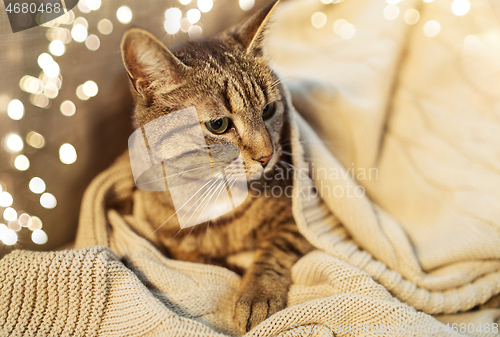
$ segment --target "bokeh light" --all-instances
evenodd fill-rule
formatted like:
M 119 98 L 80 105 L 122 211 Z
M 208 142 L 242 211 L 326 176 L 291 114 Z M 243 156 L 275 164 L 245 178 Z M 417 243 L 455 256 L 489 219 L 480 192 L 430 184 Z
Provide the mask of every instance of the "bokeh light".
M 16 157 L 14 163 L 15 168 L 20 171 L 26 171 L 30 166 L 30 162 L 28 158 L 24 155 L 20 155 Z
M 32 192 L 36 194 L 40 194 L 44 192 L 46 188 L 46 184 L 45 183 L 42 179 L 38 177 L 35 177 L 31 179 L 29 183 L 29 188 Z
M 20 100 L 16 99 L 13 99 L 8 105 L 7 112 L 9 117 L 14 120 L 19 120 L 23 118 L 25 109 L 23 104 Z
M 5 191 L 1 192 L 0 193 L 0 207 L 8 207 L 12 205 L 13 203 L 13 198 L 11 194 Z
M 40 218 L 36 217 L 37 216 L 32 216 L 31 218 L 31 222 L 28 228 L 33 231 L 38 229 L 42 229 L 43 225 L 43 224 Z
M 197 0 L 197 5 L 200 11 L 204 13 L 206 13 L 210 11 L 212 9 L 213 5 L 213 0 Z
M 5 224 L 0 224 L 0 242 L 1 240 L 4 245 L 9 245 L 7 246 L 13 245 L 17 243 L 17 234 L 6 226 Z
M 179 0 L 179 2 L 183 5 L 187 5 L 192 2 L 191 1 L 191 0 Z
M 131 22 L 132 20 L 133 15 L 131 9 L 127 6 L 122 6 L 117 10 L 116 15 L 116 16 L 119 22 L 123 24 L 127 24 Z
M 434 20 L 429 20 L 431 21 L 426 22 L 423 28 L 424 35 L 428 37 L 434 37 L 439 34 L 439 33 L 441 29 L 440 23 Z
M 81 100 L 87 100 L 91 97 L 87 95 L 86 95 L 83 89 L 83 84 L 77 87 L 76 92 L 77 97 Z
M 464 40 L 464 53 L 465 53 L 470 56 L 475 56 L 478 54 L 482 47 L 481 42 L 477 36 L 475 35 L 468 35 Z
M 43 193 L 40 197 L 40 202 L 41 206 L 47 209 L 52 209 L 56 207 L 57 205 L 57 200 L 53 194 L 49 193 Z
M 84 94 L 90 97 L 92 97 L 96 96 L 98 92 L 98 88 L 97 84 L 93 81 L 89 80 L 84 83 L 82 89 Z
M 90 50 L 94 51 L 98 49 L 100 46 L 100 39 L 95 35 L 93 34 L 88 36 L 85 42 L 86 47 Z
M 76 150 L 73 145 L 69 144 L 70 143 L 65 143 L 60 147 L 59 152 L 59 157 L 61 162 L 65 164 L 73 164 L 77 159 L 77 154 Z
M 8 221 L 12 221 L 17 219 L 17 212 L 14 208 L 10 207 L 5 208 L 5 209 L 3 213 L 3 218 Z
M 66 49 L 66 48 L 63 42 L 59 40 L 55 39 L 57 40 L 53 40 L 49 45 L 49 52 L 55 56 L 60 56 L 64 54 Z
M 407 24 L 412 25 L 416 24 L 419 20 L 420 18 L 420 14 L 418 10 L 411 8 L 407 10 L 406 11 L 404 15 L 404 19 Z
M 9 133 L 4 139 L 5 145 L 6 150 L 11 153 L 15 153 L 20 151 L 24 148 L 24 144 L 22 138 L 18 135 L 13 133 Z
M 319 29 L 325 26 L 327 22 L 327 16 L 322 12 L 315 12 L 311 17 L 311 22 L 313 26 L 314 27 Z
M 348 21 L 344 19 L 340 19 L 336 20 L 333 26 L 334 32 L 338 35 L 340 35 L 340 30 L 343 25 L 347 23 L 348 23 Z
M 18 220 L 16 219 L 17 220 L 9 221 L 7 227 L 12 230 L 16 232 L 20 231 L 22 227 L 21 226 Z
M 113 31 L 113 25 L 111 21 L 107 19 L 103 19 L 99 21 L 98 26 L 97 25 L 98 30 L 101 34 L 108 35 Z
M 239 0 L 239 5 L 242 10 L 247 11 L 253 8 L 255 4 L 255 0 Z M 325 0 L 321 0 L 323 1 Z
M 384 13 L 384 18 L 391 21 L 397 18 L 400 12 L 399 7 L 395 5 L 387 5 L 384 9 L 383 15 Z
M 30 131 L 32 132 L 29 132 L 26 138 L 26 142 L 31 146 L 38 149 L 43 148 L 45 145 L 45 140 L 43 136 L 41 134 L 34 131 Z
M 74 40 L 78 42 L 83 42 L 87 38 L 88 32 L 86 28 L 86 27 L 81 24 L 77 24 L 72 28 L 71 33 L 71 35 Z
M 452 13 L 458 16 L 462 16 L 468 13 L 470 9 L 471 6 L 469 0 L 454 0 L 452 4 Z
M 181 26 L 182 11 L 179 9 L 174 7 L 166 10 L 164 16 L 165 14 L 165 17 L 164 28 L 167 33 L 172 35 L 177 33 L 180 30 Z
M 193 26 L 189 28 L 188 33 L 189 37 L 193 39 L 195 39 L 201 37 L 202 33 L 202 29 L 201 27 L 197 25 L 193 25 Z
M 340 28 L 339 34 L 342 39 L 347 40 L 351 39 L 355 36 L 356 30 L 355 26 L 354 25 L 350 23 L 343 24 Z
M 94 10 L 94 11 L 98 10 L 101 6 L 101 0 L 86 0 L 86 5 L 90 10 Z
M 61 113 L 65 116 L 73 116 L 76 112 L 76 106 L 72 101 L 68 100 L 67 100 L 62 103 L 61 104 L 60 109 Z
M 32 220 L 30 215 L 26 213 L 24 213 L 20 215 L 18 220 L 20 225 L 20 226 L 25 227 L 29 227 L 31 224 Z
M 193 9 L 195 8 L 191 9 L 187 12 L 187 19 L 188 19 L 190 23 L 194 24 L 198 22 L 201 18 L 201 12 L 197 9 Z
M 44 231 L 40 229 L 37 229 L 32 232 L 31 237 L 32 240 L 35 244 L 42 245 L 48 242 L 48 237 L 47 235 Z

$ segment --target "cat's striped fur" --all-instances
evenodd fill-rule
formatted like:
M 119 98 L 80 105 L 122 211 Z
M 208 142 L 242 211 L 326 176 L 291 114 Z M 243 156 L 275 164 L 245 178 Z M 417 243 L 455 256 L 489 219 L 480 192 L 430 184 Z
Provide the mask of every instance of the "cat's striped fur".
M 283 190 L 292 184 L 291 179 L 263 179 L 262 173 L 269 177 L 283 169 L 289 169 L 285 163 L 281 168 L 279 161 L 287 162 L 291 159 L 281 154 L 289 137 L 287 114 L 291 104 L 287 92 L 268 66 L 262 51 L 262 43 L 268 29 L 271 13 L 278 3 L 274 2 L 264 8 L 246 22 L 213 38 L 187 42 L 169 50 L 147 32 L 137 29 L 129 30 L 124 36 L 122 43 L 123 60 L 131 80 L 136 105 L 134 117 L 137 128 L 171 112 L 195 106 L 201 123 L 226 117 L 230 119 L 233 127 L 225 134 L 219 135 L 203 130 L 207 144 L 229 144 L 238 146 L 243 156 L 246 174 L 252 186 L 249 197 L 235 210 L 209 222 L 179 231 L 170 193 L 136 190 L 136 197 L 141 199 L 142 212 L 156 232 L 156 236 L 152 241 L 170 257 L 181 260 L 223 265 L 243 274 L 241 288 L 235 308 L 235 322 L 243 333 L 286 306 L 288 289 L 291 282 L 290 269 L 297 259 L 313 248 L 299 233 L 292 214 L 291 199 L 283 195 L 279 197 L 259 196 L 263 189 L 275 187 Z M 276 103 L 276 111 L 270 120 L 263 121 L 262 110 L 271 103 Z M 250 257 L 248 265 L 239 265 L 233 262 L 234 255 L 243 253 Z

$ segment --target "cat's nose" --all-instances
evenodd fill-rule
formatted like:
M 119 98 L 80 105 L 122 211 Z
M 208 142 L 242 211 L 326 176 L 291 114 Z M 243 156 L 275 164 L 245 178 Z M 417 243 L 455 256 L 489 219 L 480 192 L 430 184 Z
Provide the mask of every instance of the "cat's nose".
M 262 157 L 256 160 L 259 161 L 262 165 L 264 169 L 271 160 L 273 156 L 273 154 L 270 155 L 266 157 Z

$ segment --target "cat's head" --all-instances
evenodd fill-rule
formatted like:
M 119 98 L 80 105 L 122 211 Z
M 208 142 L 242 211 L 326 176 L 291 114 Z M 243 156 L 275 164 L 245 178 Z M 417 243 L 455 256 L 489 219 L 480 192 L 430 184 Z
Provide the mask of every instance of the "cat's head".
M 242 155 L 246 174 L 249 179 L 257 178 L 264 170 L 270 170 L 277 162 L 281 154 L 280 140 L 285 118 L 286 103 L 284 90 L 277 77 L 270 69 L 263 52 L 263 42 L 269 30 L 271 14 L 279 1 L 274 1 L 243 23 L 230 29 L 215 37 L 185 42 L 169 49 L 145 30 L 134 28 L 127 31 L 123 38 L 121 47 L 123 60 L 131 82 L 136 105 L 134 116 L 136 127 L 140 127 L 167 114 L 194 106 L 207 144 L 225 144 L 237 147 Z

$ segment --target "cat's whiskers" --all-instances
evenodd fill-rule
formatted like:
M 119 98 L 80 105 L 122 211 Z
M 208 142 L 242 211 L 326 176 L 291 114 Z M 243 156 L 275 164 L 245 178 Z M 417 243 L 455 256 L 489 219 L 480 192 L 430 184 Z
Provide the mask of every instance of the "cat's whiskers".
M 213 178 L 210 180 L 197 190 L 190 198 L 165 221 L 153 231 L 154 232 L 150 234 L 150 236 L 154 234 L 166 223 L 182 209 L 187 203 L 191 201 L 191 199 L 195 197 L 203 188 L 211 182 L 214 178 Z M 179 223 L 178 220 L 177 223 Z M 193 207 L 192 205 L 191 207 Z M 182 228 L 181 229 L 182 231 Z

